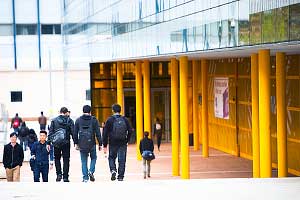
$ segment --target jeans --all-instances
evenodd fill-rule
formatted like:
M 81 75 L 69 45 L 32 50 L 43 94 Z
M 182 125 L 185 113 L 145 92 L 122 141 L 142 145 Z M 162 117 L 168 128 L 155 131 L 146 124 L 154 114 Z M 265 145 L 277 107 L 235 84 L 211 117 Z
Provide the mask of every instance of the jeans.
M 95 172 L 95 167 L 97 158 L 96 149 L 96 145 L 94 145 L 90 152 L 80 152 L 81 161 L 82 167 L 83 180 L 87 180 L 89 179 L 88 174 L 88 168 L 87 163 L 88 157 L 90 154 L 91 159 L 89 172 L 92 174 Z
M 65 179 L 68 179 L 69 175 L 69 171 L 70 153 L 70 143 L 68 143 L 59 148 L 58 147 L 54 147 L 54 153 L 55 163 L 56 173 L 57 175 L 63 175 L 64 180 Z M 62 174 L 61 165 L 61 156 L 63 156 L 63 174 Z
M 22 147 L 25 152 L 27 150 L 28 142 L 28 138 L 26 137 L 20 137 L 22 136 L 19 137 L 20 143 L 20 144 Z
M 118 179 L 123 179 L 124 177 L 125 172 L 125 168 L 127 149 L 127 144 L 123 145 L 110 145 L 109 148 L 109 156 L 108 158 L 110 170 L 112 173 L 113 171 L 118 172 Z M 116 170 L 116 166 L 115 161 L 118 156 L 118 171 Z
M 40 130 L 46 130 L 46 124 L 40 124 Z
M 40 182 L 40 174 L 42 174 L 43 183 L 44 182 L 48 182 L 49 165 L 48 163 L 46 164 L 40 163 L 36 163 L 34 169 L 33 173 L 34 175 L 34 182 Z

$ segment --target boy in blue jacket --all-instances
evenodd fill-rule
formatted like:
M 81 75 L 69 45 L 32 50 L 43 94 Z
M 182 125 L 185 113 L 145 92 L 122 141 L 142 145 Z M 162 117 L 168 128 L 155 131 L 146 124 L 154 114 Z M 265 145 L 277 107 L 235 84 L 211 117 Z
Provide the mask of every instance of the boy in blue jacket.
M 53 146 L 48 145 L 46 141 L 47 137 L 47 133 L 45 130 L 41 130 L 40 133 L 40 140 L 34 143 L 31 150 L 31 156 L 34 161 L 33 171 L 34 177 L 34 182 L 40 182 L 40 174 L 42 174 L 43 183 L 44 182 L 48 182 L 49 164 L 49 154 L 50 156 L 50 169 L 54 168 L 53 167 Z

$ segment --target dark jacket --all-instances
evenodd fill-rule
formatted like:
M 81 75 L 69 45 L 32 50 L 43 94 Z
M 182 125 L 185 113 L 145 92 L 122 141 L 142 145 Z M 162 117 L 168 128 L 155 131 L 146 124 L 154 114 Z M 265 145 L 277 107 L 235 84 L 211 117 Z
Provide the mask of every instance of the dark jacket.
M 21 127 L 19 128 L 18 137 L 20 137 L 24 138 L 29 136 L 29 128 L 25 125 L 27 124 L 23 124 L 26 122 L 22 123 Z
M 107 147 L 108 142 L 111 145 L 123 145 L 127 144 L 131 136 L 132 132 L 132 127 L 131 127 L 129 122 L 127 118 L 125 116 L 124 119 L 127 126 L 127 133 L 128 131 L 127 139 L 123 141 L 117 140 L 115 140 L 111 139 L 110 135 L 112 134 L 113 129 L 113 125 L 115 118 L 114 116 L 110 116 L 107 120 L 105 124 L 103 135 L 103 146 L 106 147 Z
M 145 137 L 140 141 L 140 145 L 139 147 L 141 155 L 142 155 L 143 151 L 147 150 L 152 152 L 154 151 L 154 147 L 153 140 L 148 138 L 149 137 Z
M 75 123 L 74 135 L 73 136 L 74 144 L 78 144 L 79 137 L 79 133 L 80 127 L 85 126 L 89 126 L 92 119 L 92 124 L 93 132 L 96 136 L 98 142 L 101 147 L 102 145 L 102 140 L 100 132 L 99 123 L 97 119 L 93 116 L 87 115 L 83 115 L 77 119 Z M 94 144 L 96 144 L 95 137 L 91 138 L 93 139 Z
M 49 164 L 49 156 L 50 154 L 50 159 L 52 162 L 54 157 L 53 154 L 53 147 L 51 144 L 50 149 L 49 153 L 47 149 L 47 144 L 46 142 L 43 144 L 38 141 L 34 143 L 31 150 L 31 155 L 34 155 L 35 157 L 35 164 L 39 164 L 39 165 L 43 164 L 44 165 Z
M 24 160 L 24 155 L 23 148 L 17 143 L 14 147 L 10 144 L 12 143 L 8 143 L 8 144 L 4 146 L 3 161 L 4 168 L 8 168 L 11 169 L 16 167 L 17 166 L 22 166 L 23 158 Z
M 72 135 L 73 138 L 74 128 L 74 123 L 72 119 L 68 117 L 63 115 L 59 115 L 59 116 L 55 118 L 51 121 L 51 126 L 50 124 L 48 139 L 57 129 L 62 128 L 66 129 L 66 139 L 67 139 L 69 143 Z

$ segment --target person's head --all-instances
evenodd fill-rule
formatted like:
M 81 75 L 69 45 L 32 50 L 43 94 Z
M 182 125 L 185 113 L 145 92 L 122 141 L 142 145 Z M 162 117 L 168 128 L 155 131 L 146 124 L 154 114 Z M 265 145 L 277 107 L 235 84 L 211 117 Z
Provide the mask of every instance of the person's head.
M 149 134 L 149 132 L 147 131 L 144 132 L 144 137 L 147 138 L 148 138 Z
M 105 127 L 105 122 L 102 122 L 101 125 L 103 127 Z
M 17 112 L 15 116 L 18 117 L 18 113 Z
M 87 105 L 84 105 L 83 108 L 83 113 L 86 114 L 91 114 L 91 106 Z
M 120 113 L 121 111 L 121 106 L 118 104 L 113 104 L 112 107 L 112 111 L 115 113 Z
M 41 130 L 40 133 L 40 140 L 41 142 L 45 142 L 47 137 L 47 132 L 45 130 Z
M 41 111 L 41 115 L 43 115 L 43 111 Z
M 69 118 L 71 111 L 69 109 L 68 112 L 66 114 Z
M 17 134 L 18 133 L 14 132 L 10 134 L 10 139 L 11 143 L 16 143 L 17 139 Z
M 160 122 L 159 118 L 157 116 L 156 121 L 156 122 Z
M 26 127 L 26 125 L 25 121 L 23 121 L 21 126 Z
M 29 134 L 31 135 L 32 134 L 36 135 L 35 130 L 33 129 L 29 129 Z
M 62 107 L 60 110 L 60 114 L 67 115 L 68 111 L 69 112 L 67 108 L 66 107 Z

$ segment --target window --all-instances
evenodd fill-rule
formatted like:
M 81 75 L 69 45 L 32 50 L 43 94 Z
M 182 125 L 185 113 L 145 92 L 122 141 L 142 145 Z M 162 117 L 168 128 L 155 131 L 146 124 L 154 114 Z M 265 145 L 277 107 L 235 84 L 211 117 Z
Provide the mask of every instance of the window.
M 91 91 L 90 90 L 86 90 L 86 100 L 89 101 L 91 100 Z
M 55 25 L 54 26 L 55 33 L 53 34 L 61 34 L 61 25 L 59 24 Z
M 42 24 L 41 29 L 42 34 L 53 34 L 53 25 L 43 25 Z
M 12 25 L 10 24 L 0 24 L 0 36 L 9 36 L 13 35 L 12 29 Z
M 11 91 L 11 102 L 22 102 L 22 91 Z
M 16 25 L 17 35 L 37 35 L 37 25 L 35 24 L 18 24 Z

